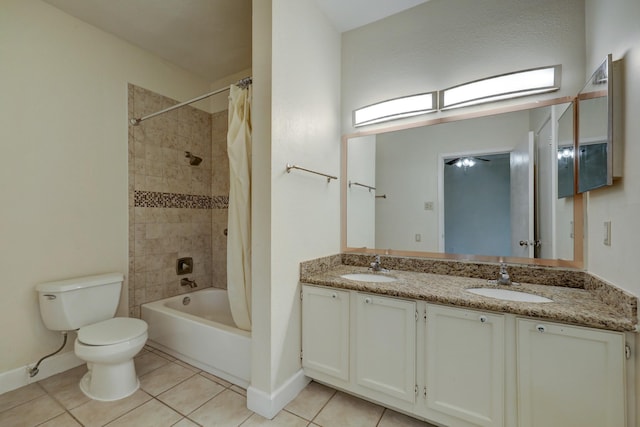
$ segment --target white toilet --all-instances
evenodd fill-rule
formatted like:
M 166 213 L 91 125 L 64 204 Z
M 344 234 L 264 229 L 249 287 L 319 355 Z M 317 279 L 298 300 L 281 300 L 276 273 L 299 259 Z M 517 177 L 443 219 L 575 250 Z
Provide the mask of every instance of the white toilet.
M 39 294 L 39 303 L 41 315 L 45 325 L 49 330 L 64 331 L 78 330 L 74 348 L 77 357 L 87 362 L 88 371 L 80 381 L 80 389 L 90 398 L 101 401 L 113 401 L 129 396 L 139 388 L 139 381 L 136 375 L 133 358 L 143 347 L 147 339 L 147 323 L 142 320 L 134 318 L 114 317 L 119 301 L 122 283 L 125 278 L 120 272 L 38 284 L 36 288 Z

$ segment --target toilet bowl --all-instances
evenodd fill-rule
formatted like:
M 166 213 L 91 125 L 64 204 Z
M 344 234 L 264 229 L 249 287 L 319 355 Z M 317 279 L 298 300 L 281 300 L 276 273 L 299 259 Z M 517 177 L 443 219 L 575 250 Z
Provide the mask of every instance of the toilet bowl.
M 147 339 L 147 324 L 143 320 L 132 318 L 114 318 L 84 327 L 78 330 L 78 336 L 74 344 L 74 350 L 77 357 L 87 362 L 88 371 L 80 381 L 80 387 L 84 394 L 92 399 L 102 401 L 112 401 L 126 397 L 134 393 L 139 387 L 139 381 L 136 375 L 133 358 L 143 347 Z
M 133 358 L 143 347 L 147 339 L 147 323 L 142 320 L 134 318 L 114 317 L 119 303 L 120 292 L 124 277 L 121 273 L 109 273 L 98 275 L 82 277 L 38 284 L 35 288 L 39 294 L 40 313 L 46 328 L 55 331 L 78 331 L 74 347 L 76 357 L 87 362 L 88 371 L 81 380 L 80 387 L 84 394 L 92 399 L 102 401 L 111 401 L 124 398 L 134 393 L 139 387 L 139 381 L 136 376 Z

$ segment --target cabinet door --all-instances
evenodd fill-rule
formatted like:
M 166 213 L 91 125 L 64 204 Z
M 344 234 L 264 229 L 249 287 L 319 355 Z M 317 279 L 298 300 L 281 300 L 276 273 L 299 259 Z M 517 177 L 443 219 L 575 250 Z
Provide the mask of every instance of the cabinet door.
M 416 312 L 416 303 L 412 301 L 357 293 L 355 305 L 356 316 L 355 341 L 355 380 L 357 385 L 372 390 L 409 402 L 415 402 Z
M 333 289 L 310 286 L 303 286 L 302 315 L 302 365 L 305 371 L 311 370 L 337 378 L 345 381 L 349 381 L 349 292 Z M 308 372 L 309 376 L 313 377 L 312 373 Z
M 623 427 L 625 423 L 624 340 L 623 334 L 523 319 L 517 319 L 517 332 L 518 415 L 520 427 Z
M 505 323 L 504 316 L 463 309 L 452 308 L 428 304 L 427 309 L 426 346 L 425 352 L 426 362 L 426 394 L 427 408 L 444 413 L 480 426 L 502 426 L 504 418 L 504 366 L 505 352 L 504 331 Z

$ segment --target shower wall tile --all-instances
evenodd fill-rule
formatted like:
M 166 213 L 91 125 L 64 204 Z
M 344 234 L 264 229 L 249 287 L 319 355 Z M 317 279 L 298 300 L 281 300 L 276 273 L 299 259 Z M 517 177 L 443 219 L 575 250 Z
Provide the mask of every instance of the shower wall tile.
M 213 287 L 227 289 L 227 238 L 226 234 L 227 226 L 227 209 L 214 209 L 212 213 L 212 285 Z
M 229 194 L 229 169 L 227 145 L 228 111 L 223 111 L 212 114 L 212 148 L 213 152 L 211 157 L 213 165 L 212 172 L 212 194 Z
M 212 114 L 187 106 L 147 120 L 139 125 L 129 127 L 129 215 L 130 221 L 129 244 L 130 251 L 129 276 L 129 314 L 139 318 L 141 304 L 190 291 L 180 285 L 180 278 L 185 277 L 195 280 L 200 288 L 215 286 L 226 288 L 226 221 L 228 202 L 228 163 L 226 150 L 227 112 Z M 129 85 L 129 118 L 147 115 L 176 104 L 175 101 L 134 85 Z M 190 256 L 194 258 L 194 273 L 179 277 L 175 270 L 177 258 Z M 203 159 L 199 166 L 190 166 L 185 150 Z

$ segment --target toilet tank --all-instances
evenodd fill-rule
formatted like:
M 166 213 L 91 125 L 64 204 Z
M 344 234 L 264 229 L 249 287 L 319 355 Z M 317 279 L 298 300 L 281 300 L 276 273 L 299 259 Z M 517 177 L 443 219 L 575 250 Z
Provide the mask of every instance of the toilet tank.
M 46 327 L 51 330 L 61 331 L 74 330 L 86 325 L 94 323 L 114 317 L 118 306 L 122 283 L 125 277 L 120 273 L 110 273 L 98 275 L 81 277 L 38 284 L 36 287 L 42 319 Z

